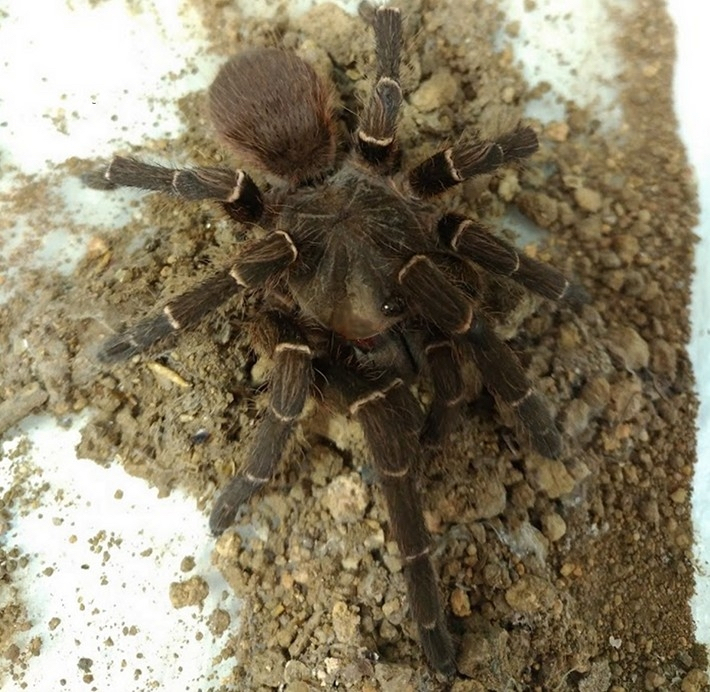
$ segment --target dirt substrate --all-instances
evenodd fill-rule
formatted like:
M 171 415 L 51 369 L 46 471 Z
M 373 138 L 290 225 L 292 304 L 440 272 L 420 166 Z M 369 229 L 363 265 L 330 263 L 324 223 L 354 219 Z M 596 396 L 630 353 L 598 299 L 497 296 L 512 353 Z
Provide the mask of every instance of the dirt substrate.
M 221 654 L 234 660 L 234 689 L 458 690 L 706 690 L 706 652 L 695 643 L 689 605 L 693 584 L 690 486 L 694 464 L 696 399 L 685 346 L 689 332 L 687 307 L 697 206 L 694 187 L 672 109 L 673 30 L 661 0 L 647 0 L 619 17 L 623 74 L 618 84 L 621 123 L 611 124 L 569 102 L 563 122 L 534 123 L 542 146 L 527 166 L 468 182 L 441 203 L 497 225 L 512 207 L 549 234 L 543 244 L 525 250 L 557 266 L 587 288 L 592 301 L 578 311 L 511 293 L 516 310 L 500 327 L 556 413 L 567 451 L 555 462 L 536 455 L 516 437 L 486 393 L 473 398 L 449 443 L 422 466 L 420 484 L 435 545 L 435 558 L 460 650 L 458 678 L 443 682 L 422 661 L 410 619 L 401 565 L 359 431 L 345 419 L 313 415 L 306 420 L 274 481 L 246 507 L 235 528 L 217 541 L 213 560 L 245 603 L 245 619 Z M 246 328 L 257 303 L 250 293 L 211 315 L 198 329 L 122 366 L 101 368 L 93 355 L 102 338 L 228 261 L 247 232 L 234 226 L 213 207 L 149 197 L 140 200 L 133 223 L 120 232 L 86 228 L 87 255 L 73 276 L 27 271 L 12 301 L 0 308 L 0 352 L 5 353 L 0 391 L 10 410 L 41 405 L 58 416 L 93 407 L 79 452 L 103 464 L 114 458 L 167 493 L 179 484 L 208 511 L 214 494 L 238 468 L 264 403 L 269 363 L 250 351 Z M 525 104 L 547 88 L 524 83 L 510 49 L 495 52 L 491 41 L 497 30 L 517 33 L 491 2 L 407 1 L 408 60 L 403 79 L 407 97 L 400 130 L 405 169 L 472 126 L 491 136 L 520 119 Z M 280 44 L 292 47 L 333 76 L 344 98 L 343 129 L 353 123 L 347 112 L 366 91 L 372 67 L 372 36 L 361 21 L 325 5 L 296 21 L 265 25 L 246 20 L 234 9 L 199 4 L 217 54 L 229 55 L 236 45 Z M 201 165 L 220 163 L 226 155 L 211 141 L 201 92 L 181 103 L 189 129 L 179 141 L 155 142 L 135 155 Z M 39 234 L 62 215 L 53 187 L 60 177 L 91 169 L 96 163 L 70 161 L 58 172 L 35 180 L 9 205 L 22 212 L 40 200 L 33 222 Z M 25 626 L 20 599 L 2 613 L 3 654 L 10 652 L 12 627 Z M 8 489 L 3 512 L 24 501 Z M 3 568 L 0 579 L 11 585 L 11 572 Z

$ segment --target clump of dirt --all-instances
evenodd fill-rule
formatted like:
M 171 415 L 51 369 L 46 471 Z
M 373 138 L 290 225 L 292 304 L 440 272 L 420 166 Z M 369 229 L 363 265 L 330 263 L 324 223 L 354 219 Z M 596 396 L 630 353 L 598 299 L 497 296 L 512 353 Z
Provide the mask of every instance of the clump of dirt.
M 557 414 L 567 453 L 557 462 L 535 455 L 510 432 L 510 421 L 484 392 L 471 402 L 447 445 L 419 471 L 442 586 L 460 648 L 456 680 L 443 682 L 425 666 L 410 619 L 402 568 L 359 431 L 345 419 L 309 418 L 272 483 L 242 511 L 235 528 L 217 540 L 213 560 L 246 604 L 244 621 L 221 654 L 234 659 L 234 688 L 308 690 L 326 686 L 362 690 L 564 690 L 707 689 L 705 650 L 695 644 L 689 602 L 693 589 L 689 492 L 694 462 L 696 401 L 688 358 L 688 301 L 697 200 L 672 108 L 673 29 L 660 0 L 645 0 L 619 18 L 625 64 L 619 85 L 622 125 L 601 126 L 595 113 L 568 102 L 563 122 L 536 124 L 542 147 L 526 167 L 467 182 L 446 198 L 445 207 L 496 223 L 511 205 L 550 234 L 545 244 L 526 251 L 558 267 L 587 288 L 592 300 L 578 312 L 548 303 L 522 301 L 502 329 Z M 120 233 L 96 232 L 73 276 L 29 272 L 12 301 L 0 308 L 0 348 L 7 354 L 3 398 L 39 401 L 36 383 L 46 398 L 45 408 L 60 415 L 91 405 L 94 412 L 78 451 L 103 463 L 114 457 L 165 492 L 181 485 L 207 509 L 215 492 L 238 469 L 263 405 L 268 363 L 254 354 L 246 337 L 255 302 L 249 294 L 216 311 L 192 332 L 124 365 L 103 369 L 92 356 L 108 328 L 118 328 L 229 260 L 246 233 L 210 207 L 150 197 L 140 202 L 140 216 Z M 495 3 L 409 0 L 403 4 L 407 26 L 406 98 L 400 130 L 405 169 L 473 126 L 490 136 L 517 122 L 540 88 L 525 83 L 509 48 L 496 51 L 491 38 L 507 26 Z M 235 8 L 198 3 L 219 54 L 257 43 L 292 47 L 334 78 L 343 101 L 342 129 L 346 131 L 373 74 L 372 37 L 362 21 L 324 4 L 295 21 L 283 17 L 270 25 L 247 20 Z M 209 138 L 202 92 L 181 103 L 189 128 L 177 142 L 156 142 L 153 151 L 199 165 L 218 165 L 225 156 Z M 173 587 L 176 606 L 200 597 L 180 591 Z M 91 165 L 72 160 L 61 173 L 84 171 Z

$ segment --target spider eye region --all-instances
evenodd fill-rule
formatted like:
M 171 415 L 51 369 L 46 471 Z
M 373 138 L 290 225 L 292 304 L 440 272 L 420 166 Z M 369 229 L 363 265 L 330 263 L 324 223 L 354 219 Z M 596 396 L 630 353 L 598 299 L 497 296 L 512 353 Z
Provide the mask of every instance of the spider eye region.
M 380 308 L 383 315 L 387 317 L 397 317 L 403 314 L 405 307 L 404 301 L 400 295 L 392 294 L 383 302 Z

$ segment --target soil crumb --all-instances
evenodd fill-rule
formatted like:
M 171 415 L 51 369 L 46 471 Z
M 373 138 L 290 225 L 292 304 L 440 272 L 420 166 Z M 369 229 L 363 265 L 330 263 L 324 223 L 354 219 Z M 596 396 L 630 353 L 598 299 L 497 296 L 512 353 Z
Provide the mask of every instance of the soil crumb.
M 617 17 L 622 73 L 617 84 L 620 122 L 604 122 L 592 107 L 565 102 L 563 119 L 547 124 L 525 118 L 525 106 L 555 85 L 526 84 L 507 39 L 517 34 L 493 1 L 411 0 L 401 3 L 406 19 L 405 102 L 399 131 L 406 169 L 473 127 L 490 137 L 521 119 L 538 130 L 542 148 L 525 167 L 470 181 L 445 197 L 444 205 L 503 229 L 512 210 L 548 233 L 525 251 L 558 267 L 585 287 L 592 299 L 579 311 L 517 295 L 513 317 L 498 326 L 554 409 L 567 449 L 561 461 L 532 454 L 485 392 L 472 399 L 448 443 L 419 470 L 427 521 L 434 538 L 434 556 L 460 652 L 456 678 L 442 681 L 424 663 L 410 619 L 402 567 L 358 429 L 345 419 L 307 418 L 275 478 L 238 516 L 237 525 L 217 540 L 212 558 L 245 605 L 241 628 L 215 610 L 213 628 L 234 630 L 221 656 L 235 660 L 229 689 L 303 691 L 330 688 L 371 691 L 418 690 L 694 691 L 708 689 L 706 651 L 695 642 L 689 602 L 694 589 L 690 492 L 694 465 L 696 401 L 686 346 L 689 335 L 688 305 L 697 207 L 696 193 L 673 111 L 674 30 L 661 0 L 639 0 Z M 39 406 L 59 416 L 92 407 L 78 452 L 103 464 L 115 458 L 165 493 L 180 485 L 208 512 L 214 495 L 238 469 L 263 407 L 269 363 L 252 352 L 246 332 L 256 305 L 248 293 L 213 313 L 195 330 L 116 367 L 101 367 L 94 355 L 101 340 L 226 263 L 247 234 L 212 206 L 143 197 L 131 222 L 119 232 L 98 228 L 79 229 L 86 240 L 86 256 L 72 274 L 30 269 L 13 280 L 17 289 L 0 310 L 2 421 Z M 373 38 L 363 21 L 325 3 L 294 20 L 283 13 L 269 24 L 242 16 L 236 5 L 195 0 L 218 56 L 252 45 L 281 45 L 295 50 L 333 78 L 342 99 L 341 129 L 348 131 L 373 75 Z M 226 155 L 210 137 L 203 91 L 182 99 L 186 134 L 130 152 L 139 157 L 199 165 L 223 165 Z M 52 191 L 58 180 L 94 169 L 97 162 L 70 160 L 52 175 L 30 181 L 9 207 L 52 209 L 34 217 L 38 234 L 62 217 Z M 0 610 L 0 657 L 22 656 L 6 633 L 28 625 L 23 606 L 15 597 Z M 208 584 L 197 574 L 165 588 L 176 607 L 203 602 Z M 10 589 L 15 553 L 0 551 L 0 583 Z M 11 495 L 0 502 L 0 521 L 8 521 Z

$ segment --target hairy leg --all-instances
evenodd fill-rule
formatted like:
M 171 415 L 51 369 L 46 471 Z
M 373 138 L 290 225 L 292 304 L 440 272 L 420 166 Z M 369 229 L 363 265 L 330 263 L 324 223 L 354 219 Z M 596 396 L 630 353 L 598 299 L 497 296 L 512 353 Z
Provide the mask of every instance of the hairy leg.
M 395 8 L 379 7 L 374 12 L 372 20 L 375 35 L 377 68 L 376 81 L 356 134 L 359 153 L 372 167 L 387 171 L 394 165 L 397 151 L 396 132 L 398 116 L 402 100 L 402 92 L 399 80 L 399 73 L 402 45 L 402 25 L 400 11 Z
M 420 494 L 416 486 L 416 474 L 421 453 L 419 438 L 422 416 L 418 404 L 403 381 L 398 377 L 387 382 L 367 380 L 353 371 L 328 372 L 329 384 L 337 388 L 347 401 L 349 413 L 361 424 L 373 461 L 373 465 L 388 508 L 391 530 L 403 560 L 412 617 L 417 625 L 423 650 L 431 665 L 442 673 L 451 674 L 455 672 L 455 649 L 447 626 L 445 612 L 440 598 L 438 580 L 430 558 L 431 540 L 424 521 Z
M 214 200 L 220 202 L 232 218 L 240 222 L 255 222 L 262 216 L 263 204 L 261 193 L 251 177 L 243 171 L 225 168 L 209 167 L 189 169 L 174 169 L 142 162 L 132 158 L 116 156 L 104 169 L 84 175 L 83 180 L 91 188 L 108 190 L 120 187 L 132 187 L 164 193 L 188 200 Z
M 265 330 L 273 332 L 276 341 L 272 351 L 274 366 L 271 376 L 269 406 L 254 435 L 245 464 L 221 492 L 217 498 L 210 516 L 210 529 L 214 535 L 220 535 L 232 524 L 239 508 L 269 481 L 282 455 L 297 419 L 301 415 L 311 388 L 313 377 L 311 361 L 312 352 L 298 328 L 290 317 L 278 311 L 270 311 L 262 319 L 267 322 Z
M 537 137 L 530 127 L 519 127 L 492 141 L 475 138 L 460 143 L 439 152 L 412 169 L 409 174 L 409 183 L 415 194 L 423 198 L 433 197 L 462 182 L 475 176 L 492 172 L 502 166 L 519 161 L 532 155 L 538 148 Z
M 545 263 L 532 259 L 521 253 L 512 245 L 495 236 L 482 224 L 457 214 L 447 214 L 439 221 L 437 229 L 441 242 L 445 247 L 454 251 L 461 257 L 470 260 L 491 273 L 509 277 L 520 284 L 546 298 L 557 301 L 562 300 L 577 306 L 587 301 L 587 295 L 583 288 L 571 282 L 557 269 Z
M 158 314 L 152 315 L 126 330 L 116 334 L 106 340 L 97 353 L 101 362 L 110 363 L 126 359 L 143 351 L 160 339 L 174 332 L 194 326 L 200 319 L 244 288 L 260 285 L 292 264 L 298 258 L 298 252 L 287 233 L 279 231 L 258 240 L 250 241 L 242 245 L 240 256 L 230 268 L 225 269 L 193 288 L 169 301 Z

